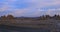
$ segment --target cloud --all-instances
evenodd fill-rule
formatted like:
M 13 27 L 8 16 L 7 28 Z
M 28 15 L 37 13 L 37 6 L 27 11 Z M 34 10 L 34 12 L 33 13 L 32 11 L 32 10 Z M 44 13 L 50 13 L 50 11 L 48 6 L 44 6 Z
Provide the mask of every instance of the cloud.
M 46 12 L 47 15 L 51 15 L 52 16 L 56 14 L 56 15 L 60 15 L 60 8 L 56 9 L 51 9 L 47 11 Z
M 0 0 L 1 1 L 0 4 L 1 8 L 0 6 L 0 11 L 1 13 L 5 11 L 8 11 L 8 13 L 4 12 L 7 14 L 5 15 L 10 14 L 11 14 L 17 16 L 38 16 L 47 14 L 52 15 L 56 14 L 60 14 L 60 0 L 2 0 L 4 1 Z M 9 12 L 10 10 L 10 13 Z M 53 12 L 54 12 L 54 13 L 53 14 Z
M 11 12 L 13 13 L 9 13 L 6 15 L 10 14 L 15 16 L 16 18 L 16 16 L 21 17 L 19 16 L 24 16 L 24 14 L 28 12 L 28 9 L 15 9 Z

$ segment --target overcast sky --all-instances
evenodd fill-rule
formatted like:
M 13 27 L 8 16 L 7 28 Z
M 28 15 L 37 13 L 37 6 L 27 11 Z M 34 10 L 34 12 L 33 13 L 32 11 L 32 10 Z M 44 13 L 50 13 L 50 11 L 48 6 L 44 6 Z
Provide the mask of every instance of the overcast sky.
M 0 16 L 4 15 L 8 15 L 9 14 L 13 15 L 17 17 L 23 16 L 30 17 L 37 17 L 43 15 L 50 14 L 48 15 L 60 14 L 60 0 L 0 0 Z

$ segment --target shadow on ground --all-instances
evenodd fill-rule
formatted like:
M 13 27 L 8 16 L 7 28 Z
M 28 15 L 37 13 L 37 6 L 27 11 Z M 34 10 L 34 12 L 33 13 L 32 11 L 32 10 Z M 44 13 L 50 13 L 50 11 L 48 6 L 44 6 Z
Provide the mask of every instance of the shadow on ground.
M 50 30 L 42 28 L 34 28 L 26 27 L 22 27 L 10 26 L 4 25 L 0 25 L 0 32 L 50 32 Z

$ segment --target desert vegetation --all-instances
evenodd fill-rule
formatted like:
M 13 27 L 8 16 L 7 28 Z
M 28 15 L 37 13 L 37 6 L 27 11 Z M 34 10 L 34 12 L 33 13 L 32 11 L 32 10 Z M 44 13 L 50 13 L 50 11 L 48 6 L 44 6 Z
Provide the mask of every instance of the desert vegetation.
M 37 19 L 42 20 L 46 20 L 51 19 L 60 20 L 60 15 L 56 15 L 52 16 L 48 15 L 44 15 L 39 17 L 14 17 L 13 15 L 9 15 L 5 16 L 6 15 L 2 16 L 1 15 L 0 19 L 5 20 L 10 19 L 8 20 L 13 19 L 26 19 L 24 20 L 29 19 L 27 20 L 32 19 L 34 19 L 39 20 Z

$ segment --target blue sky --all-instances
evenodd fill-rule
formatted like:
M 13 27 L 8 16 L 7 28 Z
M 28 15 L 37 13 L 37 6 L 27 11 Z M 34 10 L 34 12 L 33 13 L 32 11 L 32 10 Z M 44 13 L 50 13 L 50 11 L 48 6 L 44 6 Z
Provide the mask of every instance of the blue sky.
M 45 14 L 52 15 L 59 14 L 60 16 L 60 0 L 0 0 L 0 16 L 6 15 L 10 14 L 15 16 L 18 17 L 22 16 L 29 17 L 37 17 L 43 15 L 47 15 Z

